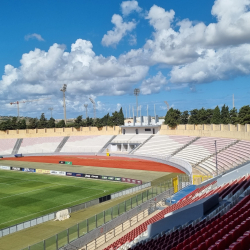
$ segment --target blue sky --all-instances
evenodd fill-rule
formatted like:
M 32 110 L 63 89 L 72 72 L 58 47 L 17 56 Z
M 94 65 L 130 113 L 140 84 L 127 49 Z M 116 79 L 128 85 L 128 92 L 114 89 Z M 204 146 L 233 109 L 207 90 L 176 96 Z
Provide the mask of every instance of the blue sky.
M 1 35 L 0 44 L 1 54 L 0 61 L 1 85 L 0 96 L 1 108 L 0 115 L 16 115 L 16 108 L 8 102 L 46 98 L 50 99 L 20 105 L 20 115 L 38 117 L 43 112 L 50 117 L 49 107 L 54 107 L 53 114 L 55 118 L 63 118 L 61 85 L 67 84 L 67 118 L 85 115 L 83 104 L 88 103 L 90 116 L 94 114 L 88 97 L 95 99 L 98 117 L 123 107 L 125 114 L 129 115 L 129 107 L 135 106 L 134 87 L 140 87 L 139 103 L 142 107 L 142 114 L 146 114 L 146 107 L 149 106 L 149 113 L 153 116 L 155 104 L 157 114 L 166 115 L 165 99 L 172 106 L 183 111 L 201 107 L 212 108 L 226 104 L 232 107 L 232 95 L 235 94 L 235 106 L 239 108 L 244 105 L 249 105 L 250 82 L 250 11 L 250 0 L 216 0 L 198 0 L 186 1 L 182 0 L 134 1 L 101 0 L 49 1 L 21 1 L 3 0 L 0 5 L 0 29 Z

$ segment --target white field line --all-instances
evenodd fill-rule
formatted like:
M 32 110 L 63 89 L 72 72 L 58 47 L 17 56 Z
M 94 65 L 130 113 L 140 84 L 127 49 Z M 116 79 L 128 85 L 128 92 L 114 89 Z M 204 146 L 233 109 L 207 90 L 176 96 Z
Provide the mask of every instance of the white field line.
M 8 223 L 14 221 L 24 218 L 25 218 L 29 216 L 37 214 L 43 212 L 59 207 L 66 205 L 71 204 L 77 201 L 81 201 L 81 200 L 90 198 L 96 195 L 91 195 L 93 196 L 86 197 L 82 199 L 80 199 L 67 203 L 57 206 L 44 210 L 43 210 L 39 212 L 33 213 L 26 216 L 20 217 L 17 219 L 12 220 L 4 222 L 5 223 L 0 223 L 0 225 Z M 44 216 L 45 215 L 41 215 L 40 217 Z M 50 213 L 54 213 L 56 212 L 52 212 Z M 31 219 L 29 220 L 34 220 L 32 219 Z M 20 224 L 22 223 L 21 221 Z
M 44 189 L 54 187 L 52 186 L 48 186 L 50 187 L 46 187 L 39 189 L 35 189 L 31 191 L 24 192 L 12 195 L 0 198 L 0 200 L 15 196 L 16 196 L 28 193 L 34 192 L 39 190 L 43 190 Z
M 0 176 L 0 180 L 1 182 L 1 178 L 7 178 L 19 180 L 28 181 L 35 182 L 39 182 L 49 184 L 53 184 L 50 182 L 46 182 L 33 179 L 32 180 L 26 179 L 16 178 L 8 177 Z M 67 186 L 76 187 L 88 189 L 95 190 L 100 190 L 104 191 L 102 189 L 94 188 L 84 187 L 73 185 L 69 185 L 65 184 L 55 183 L 55 185 L 60 185 Z M 105 193 L 107 190 L 104 190 Z M 8 184 L 6 185 L 10 185 L 12 184 Z

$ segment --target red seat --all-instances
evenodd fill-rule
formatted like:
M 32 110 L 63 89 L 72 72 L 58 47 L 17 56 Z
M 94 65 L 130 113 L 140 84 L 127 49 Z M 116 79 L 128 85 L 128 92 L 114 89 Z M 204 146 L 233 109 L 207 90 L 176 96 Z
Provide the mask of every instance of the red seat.
M 198 247 L 198 243 L 195 239 L 194 241 L 192 241 L 189 245 L 191 249 Z
M 219 233 L 215 233 L 212 237 L 214 241 L 215 242 L 221 238 L 220 234 Z
M 250 245 L 250 240 L 249 236 L 242 236 L 238 238 L 237 241 L 238 242 L 241 244 L 242 250 L 248 250 Z
M 232 243 L 229 247 L 229 249 L 234 250 L 242 250 L 241 243 L 237 242 Z
M 209 247 L 208 250 L 219 250 L 216 245 L 213 245 Z
M 212 237 L 209 238 L 205 240 L 207 248 L 208 248 L 215 243 L 214 242 L 214 241 Z
M 218 249 L 225 249 L 227 247 L 225 239 L 221 239 L 219 240 L 214 244 L 216 245 Z
M 205 243 L 204 242 L 200 244 L 198 248 L 200 250 L 207 250 L 207 247 Z

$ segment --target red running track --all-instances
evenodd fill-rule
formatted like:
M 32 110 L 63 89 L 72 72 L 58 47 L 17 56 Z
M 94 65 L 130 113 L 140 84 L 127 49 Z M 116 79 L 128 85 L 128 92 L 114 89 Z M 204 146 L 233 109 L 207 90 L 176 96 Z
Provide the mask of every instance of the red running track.
M 164 172 L 183 173 L 182 171 L 176 168 L 169 165 L 151 161 L 133 158 L 121 157 L 94 156 L 90 156 L 64 155 L 66 156 L 60 155 L 62 156 L 30 156 L 19 158 L 4 158 L 4 160 L 20 161 L 33 162 L 53 163 L 57 164 L 61 161 L 70 161 L 74 164 L 72 165 L 91 166 L 99 167 L 116 168 L 127 169 L 140 170 L 153 171 Z

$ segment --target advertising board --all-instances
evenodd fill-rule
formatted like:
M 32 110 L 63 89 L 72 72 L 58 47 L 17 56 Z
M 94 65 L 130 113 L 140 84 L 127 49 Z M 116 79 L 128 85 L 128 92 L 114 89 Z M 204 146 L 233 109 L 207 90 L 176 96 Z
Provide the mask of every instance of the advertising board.
M 65 164 L 65 161 L 59 161 L 59 164 Z
M 36 172 L 36 169 L 30 168 L 23 168 L 23 170 L 21 171 L 28 172 Z
M 101 179 L 103 177 L 99 175 L 86 174 L 85 173 L 85 178 L 97 179 Z
M 65 164 L 70 165 L 72 165 L 72 162 L 66 161 L 65 160 Z
M 36 172 L 39 173 L 46 174 L 50 174 L 50 170 L 38 169 L 36 169 Z
M 0 166 L 0 169 L 7 170 L 11 170 L 11 167 L 9 166 Z
M 85 177 L 85 174 L 81 173 L 67 172 L 66 171 L 66 176 L 70 176 L 79 177 Z
M 61 175 L 65 176 L 66 174 L 66 172 L 62 171 L 58 171 L 50 170 L 50 174 L 57 175 Z
M 21 168 L 17 167 L 11 167 L 11 170 L 17 171 L 21 171 Z

